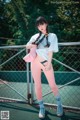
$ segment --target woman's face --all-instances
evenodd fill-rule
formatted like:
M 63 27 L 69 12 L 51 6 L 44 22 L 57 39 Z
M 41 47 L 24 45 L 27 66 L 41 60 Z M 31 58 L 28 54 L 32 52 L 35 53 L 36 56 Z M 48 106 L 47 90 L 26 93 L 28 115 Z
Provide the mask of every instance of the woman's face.
M 44 34 L 46 34 L 47 33 L 46 28 L 47 28 L 47 24 L 46 23 L 38 25 L 38 27 L 37 27 L 39 31 L 40 31 Z

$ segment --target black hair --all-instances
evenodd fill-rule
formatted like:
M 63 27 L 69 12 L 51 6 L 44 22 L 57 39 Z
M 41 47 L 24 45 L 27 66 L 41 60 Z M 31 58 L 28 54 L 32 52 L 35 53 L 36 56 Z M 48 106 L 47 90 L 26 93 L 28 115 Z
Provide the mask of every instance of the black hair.
M 35 22 L 36 26 L 37 28 L 40 24 L 41 25 L 45 23 L 48 24 L 47 20 L 43 17 L 41 16 L 36 19 L 36 24 Z
M 44 37 L 46 37 L 46 46 L 49 47 L 48 36 L 48 23 L 46 19 L 43 17 L 41 16 L 36 19 L 36 23 L 35 24 L 37 28 L 39 25 L 43 25 L 45 22 L 47 25 L 46 31 L 47 35 L 44 35 L 42 39 L 40 41 L 38 45 L 43 41 Z M 39 32 L 39 35 L 36 40 L 35 43 L 36 45 L 36 43 L 42 34 L 40 30 Z
M 41 16 L 36 19 L 36 23 L 35 24 L 37 28 L 39 25 L 43 25 L 44 23 L 48 25 L 48 23 L 46 19 L 43 17 Z M 48 34 L 48 27 L 47 25 L 46 31 Z

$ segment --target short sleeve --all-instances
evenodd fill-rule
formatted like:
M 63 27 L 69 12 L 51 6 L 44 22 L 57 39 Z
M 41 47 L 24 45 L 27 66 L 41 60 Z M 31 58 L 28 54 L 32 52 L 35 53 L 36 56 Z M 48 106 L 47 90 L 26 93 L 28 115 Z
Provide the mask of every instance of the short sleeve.
M 57 34 L 52 34 L 49 39 L 50 39 L 50 47 L 49 45 L 48 51 L 58 52 L 59 51 L 58 44 L 58 39 L 56 35 Z
M 32 43 L 33 41 L 34 43 L 37 38 L 39 34 L 36 34 L 32 36 L 27 44 L 28 45 Z

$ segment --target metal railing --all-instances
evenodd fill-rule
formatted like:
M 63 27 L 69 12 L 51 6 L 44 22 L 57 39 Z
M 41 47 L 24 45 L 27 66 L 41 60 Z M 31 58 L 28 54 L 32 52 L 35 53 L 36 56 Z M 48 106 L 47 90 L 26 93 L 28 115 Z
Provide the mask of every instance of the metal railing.
M 29 63 L 26 64 L 23 60 L 23 58 L 27 52 L 25 48 L 25 45 L 21 45 L 19 46 L 6 46 L 0 47 L 0 87 L 0 100 L 5 99 L 16 101 L 24 101 L 24 102 L 28 101 L 28 103 L 36 103 L 36 96 L 34 90 L 34 85 L 32 77 Z M 80 53 L 80 42 L 73 42 L 69 43 L 59 43 L 59 52 L 54 54 L 54 57 L 52 62 L 53 64 L 56 82 L 60 90 L 60 92 L 62 100 L 64 107 L 67 106 L 68 108 L 72 108 L 80 110 L 80 57 L 79 59 Z M 45 104 L 45 105 L 49 105 L 52 106 L 56 105 L 54 97 L 51 90 L 43 73 L 42 71 L 42 85 L 43 97 Z

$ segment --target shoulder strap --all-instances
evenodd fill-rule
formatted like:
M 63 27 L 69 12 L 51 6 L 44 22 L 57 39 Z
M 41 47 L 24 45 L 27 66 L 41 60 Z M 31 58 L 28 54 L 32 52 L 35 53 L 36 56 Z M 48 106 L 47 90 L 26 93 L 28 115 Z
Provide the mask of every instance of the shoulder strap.
M 35 41 L 35 44 L 38 45 L 42 42 L 45 37 L 45 34 L 39 41 Z

